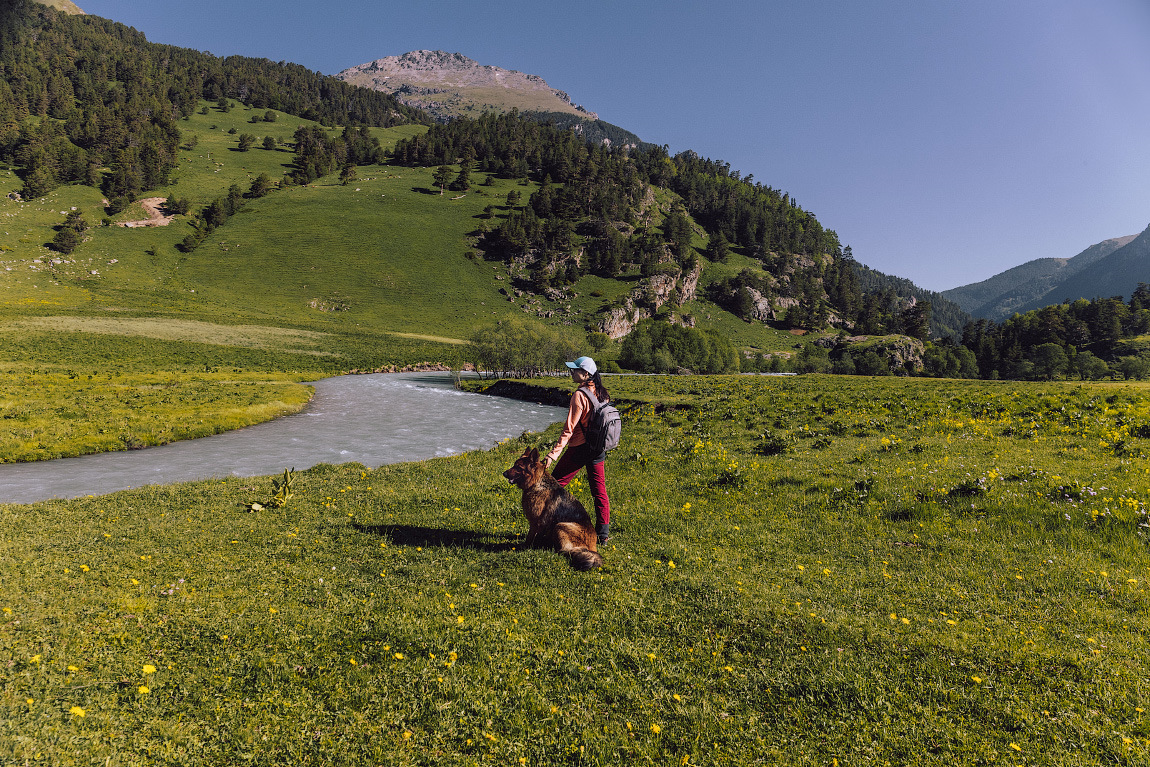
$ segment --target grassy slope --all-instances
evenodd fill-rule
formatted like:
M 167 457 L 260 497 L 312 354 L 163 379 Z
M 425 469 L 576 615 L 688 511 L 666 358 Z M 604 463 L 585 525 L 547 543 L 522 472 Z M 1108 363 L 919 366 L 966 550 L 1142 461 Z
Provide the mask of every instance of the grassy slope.
M 508 191 L 532 192 L 515 181 L 497 180 L 463 195 L 435 193 L 430 170 L 379 166 L 359 168 L 359 179 L 345 187 L 330 177 L 305 187 L 291 187 L 250 202 L 190 255 L 175 249 L 189 231 L 186 216 L 164 227 L 126 228 L 116 224 L 146 217 L 139 203 L 105 221 L 100 191 L 80 186 L 61 187 L 42 199 L 22 203 L 0 196 L 0 329 L 0 371 L 65 375 L 50 381 L 55 396 L 75 401 L 89 416 L 86 430 L 48 428 L 55 416 L 49 400 L 20 391 L 32 378 L 7 380 L 8 416 L 16 419 L 12 439 L 0 449 L 0 461 L 60 455 L 167 440 L 170 429 L 156 427 L 150 419 L 179 420 L 185 408 L 200 408 L 195 396 L 132 424 L 93 404 L 105 396 L 74 371 L 97 374 L 165 372 L 180 376 L 198 370 L 291 371 L 298 380 L 341 371 L 434 362 L 459 363 L 464 342 L 478 326 L 513 315 L 557 312 L 554 319 L 579 337 L 608 304 L 630 291 L 638 278 L 611 281 L 588 275 L 575 285 L 574 315 L 564 315 L 561 305 L 538 299 L 529 307 L 501 292 L 513 288 L 504 265 L 465 258 L 482 209 L 492 204 L 499 216 Z M 210 104 L 180 124 L 185 144 L 171 185 L 148 196 L 186 198 L 194 211 L 226 193 L 232 183 L 246 191 L 261 172 L 279 180 L 290 167 L 292 154 L 281 147 L 305 121 L 283 114 L 263 123 L 264 111 L 237 106 L 225 112 Z M 795 342 L 788 334 L 738 320 L 702 298 L 682 307 L 706 327 L 717 327 L 747 349 L 788 350 Z M 81 210 L 92 227 L 75 253 L 66 257 L 45 247 L 71 209 Z M 208 433 L 238 422 L 222 403 L 221 412 L 185 434 Z M 701 284 L 750 264 L 736 253 L 727 265 L 707 265 Z M 385 147 L 425 129 L 416 125 L 376 130 Z M 21 181 L 10 169 L 0 170 L 0 195 L 20 189 Z M 252 404 L 249 418 L 279 411 L 273 401 Z M 256 148 L 238 152 L 238 137 L 245 132 L 257 136 Z M 655 200 L 669 210 L 671 194 L 658 189 Z M 597 353 L 604 360 L 617 356 L 617 344 Z M 280 148 L 262 149 L 264 136 L 275 138 Z M 188 379 L 186 392 L 196 391 L 197 381 Z
M 627 414 L 624 444 L 609 459 L 615 538 L 606 548 L 603 571 L 579 575 L 553 552 L 520 550 L 525 530 L 516 493 L 498 475 L 535 435 L 489 452 L 378 469 L 320 466 L 297 477 L 295 497 L 283 512 L 243 513 L 242 505 L 271 495 L 266 480 L 227 479 L 28 506 L 1 506 L 0 646 L 12 663 L 0 668 L 0 761 L 44 763 L 285 764 L 620 764 L 1145 764 L 1150 752 L 1146 669 L 1149 559 L 1143 527 L 1150 482 L 1133 428 L 1150 420 L 1144 388 L 849 378 L 611 378 L 621 401 L 650 403 Z M 771 457 L 755 453 L 767 433 L 787 450 Z
M 280 191 L 252 202 L 192 254 L 182 254 L 173 247 L 189 232 L 183 218 L 160 228 L 94 227 L 72 257 L 63 258 L 44 248 L 68 209 L 79 207 L 93 226 L 103 218 L 99 191 L 84 187 L 64 187 L 39 200 L 21 204 L 0 198 L 0 215 L 11 233 L 0 258 L 0 308 L 0 314 L 143 313 L 194 318 L 214 322 L 283 325 L 357 334 L 416 333 L 452 339 L 467 338 L 476 325 L 520 310 L 498 292 L 509 284 L 494 278 L 506 270 L 462 258 L 468 250 L 467 235 L 479 225 L 478 214 L 491 203 L 502 216 L 502 202 L 511 188 L 531 194 L 512 180 L 478 187 L 462 199 L 428 193 L 432 186 L 429 170 L 374 166 L 359 169 L 359 181 L 344 187 L 328 177 L 311 186 Z M 279 179 L 288 168 L 292 154 L 281 148 L 269 151 L 259 147 L 265 134 L 285 142 L 304 121 L 280 113 L 275 123 L 249 122 L 264 111 L 237 107 L 224 114 L 214 107 L 181 123 L 185 144 L 195 135 L 197 146 L 181 150 L 180 169 L 172 186 L 148 194 L 187 197 L 195 210 L 224 193 L 233 182 L 245 190 L 260 172 Z M 781 346 L 784 334 L 738 321 L 704 301 L 692 308 L 703 326 L 718 325 L 744 346 L 769 349 Z M 627 291 L 633 284 L 587 277 L 577 283 L 577 328 L 592 319 L 604 301 L 588 295 L 597 288 L 609 300 Z M 376 131 L 386 146 L 423 128 L 406 126 Z M 18 189 L 21 183 L 11 171 L 0 171 L 0 195 Z M 234 150 L 240 133 L 257 135 L 257 147 L 243 153 Z M 118 222 L 144 218 L 136 205 L 115 218 Z M 311 307 L 315 306 L 347 308 L 329 313 Z

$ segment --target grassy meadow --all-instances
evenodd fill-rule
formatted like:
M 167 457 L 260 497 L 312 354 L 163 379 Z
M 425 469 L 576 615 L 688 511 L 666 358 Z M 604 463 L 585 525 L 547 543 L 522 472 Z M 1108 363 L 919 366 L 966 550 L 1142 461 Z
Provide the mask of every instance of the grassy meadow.
M 853 764 L 1140 765 L 1150 761 L 1146 608 L 1150 406 L 1140 386 L 730 376 L 609 378 L 608 385 L 626 411 L 624 444 L 609 457 L 614 532 L 602 571 L 579 575 L 552 552 L 524 550 L 519 495 L 500 476 L 524 447 L 549 444 L 558 429 L 459 457 L 379 468 L 323 465 L 298 473 L 286 508 L 248 512 L 273 496 L 272 478 L 213 480 L 0 509 L 0 763 L 69 765 L 364 764 Z M 328 178 L 253 200 L 189 254 L 174 247 L 189 231 L 185 216 L 166 227 L 122 228 L 144 212 L 137 204 L 106 222 L 99 191 L 74 185 L 27 203 L 6 198 L 22 184 L 9 168 L 0 173 L 0 463 L 131 448 L 230 429 L 301 408 L 314 378 L 355 370 L 462 362 L 462 341 L 488 321 L 543 312 L 574 334 L 637 281 L 583 277 L 569 305 L 514 297 L 507 267 L 471 256 L 485 207 L 502 217 L 508 191 L 532 192 L 512 179 L 440 196 L 428 169 L 371 166 L 346 186 Z M 304 120 L 211 105 L 184 121 L 180 171 L 156 196 L 187 197 L 194 210 L 265 173 L 279 180 L 293 157 L 282 145 Z M 749 350 L 791 351 L 798 338 L 732 317 L 701 297 L 681 309 Z M 44 247 L 72 207 L 94 227 L 70 257 Z M 725 264 L 707 264 L 703 285 L 749 264 L 737 253 Z M 384 145 L 423 128 L 407 126 L 377 131 Z M 250 152 L 236 151 L 240 132 L 258 136 Z
M 105 316 L 0 317 L 0 456 L 0 463 L 39 460 L 145 447 L 220 433 L 299 411 L 314 393 L 304 382 L 350 370 L 371 370 L 383 365 L 399 367 L 458 360 L 458 345 L 418 337 L 336 334 L 252 325 L 230 325 L 172 318 Z
M 458 457 L 379 468 L 322 465 L 296 475 L 294 496 L 282 510 L 245 511 L 272 494 L 271 478 L 214 480 L 0 509 L 0 649 L 0 762 L 20 764 L 811 764 L 1142 765 L 1150 758 L 1146 664 L 1149 557 L 1146 547 L 1150 405 L 1140 387 L 851 378 L 846 377 L 611 377 L 607 383 L 626 411 L 624 443 L 607 459 L 614 531 L 601 571 L 581 575 L 552 552 L 524 550 L 519 494 L 499 475 L 525 447 L 549 444 L 558 428 Z M 590 506 L 586 486 L 573 489 Z
M 67 456 L 160 443 L 253 423 L 300 407 L 302 387 L 283 400 L 281 373 L 299 382 L 348 371 L 463 362 L 463 343 L 479 326 L 508 317 L 555 314 L 545 320 L 579 337 L 604 308 L 630 291 L 639 277 L 611 281 L 588 274 L 575 285 L 570 302 L 517 298 L 507 266 L 474 257 L 474 238 L 489 205 L 498 218 L 512 189 L 528 198 L 535 185 L 477 175 L 471 192 L 438 194 L 429 168 L 360 167 L 356 181 L 342 186 L 332 176 L 253 200 L 189 254 L 174 247 L 189 233 L 188 216 L 176 216 L 168 226 L 127 228 L 117 225 L 147 217 L 139 201 L 109 218 L 100 190 L 77 185 L 61 187 L 42 198 L 23 202 L 8 198 L 23 185 L 12 168 L 0 168 L 0 381 L 0 411 L 10 429 L 0 437 L 0 462 Z M 233 183 L 245 191 L 261 172 L 278 181 L 291 167 L 290 139 L 305 120 L 281 113 L 266 123 L 265 112 L 234 104 L 227 112 L 207 103 L 179 125 L 183 140 L 171 184 L 148 195 L 188 199 L 193 212 L 226 193 Z M 701 298 L 681 308 L 749 350 L 789 351 L 796 340 L 786 333 L 738 320 Z M 74 253 L 65 256 L 46 247 L 66 215 L 78 208 L 91 227 Z M 203 374 L 253 374 L 225 396 L 205 393 Z M 373 130 L 384 147 L 426 129 L 418 125 Z M 96 383 L 104 376 L 142 375 L 116 382 L 121 407 L 106 408 L 112 393 Z M 703 282 L 747 265 L 736 253 L 727 265 L 709 264 Z M 238 151 L 240 134 L 258 137 L 250 151 Z M 163 392 L 140 398 L 155 385 L 153 374 L 166 380 Z M 597 355 L 606 360 L 618 355 L 613 343 Z M 659 190 L 656 201 L 670 206 L 669 193 Z M 246 402 L 238 414 L 233 393 Z M 274 139 L 274 148 L 262 148 L 265 136 Z

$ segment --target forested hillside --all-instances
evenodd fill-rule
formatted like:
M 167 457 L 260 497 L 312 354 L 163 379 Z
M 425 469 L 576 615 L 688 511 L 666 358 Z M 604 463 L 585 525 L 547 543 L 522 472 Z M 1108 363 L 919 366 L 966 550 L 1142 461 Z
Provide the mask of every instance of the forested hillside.
M 1002 321 L 1016 312 L 1043 307 L 1046 303 L 1061 301 L 1070 295 L 1058 292 L 1046 302 L 1039 301 L 1059 285 L 1106 258 L 1135 239 L 1136 235 L 1105 240 L 1088 248 L 1071 258 L 1043 258 L 1024 263 L 980 282 L 943 291 L 942 295 L 958 304 L 975 317 Z M 1117 291 L 1100 291 L 1088 296 L 1129 295 L 1136 285 L 1136 272 L 1117 275 L 1124 280 Z
M 863 327 L 872 327 L 876 324 L 873 318 L 877 315 L 881 324 L 888 315 L 892 320 L 899 315 L 899 307 L 926 301 L 930 306 L 929 318 L 931 338 L 957 338 L 966 323 L 972 320 L 971 316 L 958 305 L 943 294 L 921 288 L 909 280 L 885 274 L 858 263 L 856 269 L 860 288 L 867 297 L 861 318 Z
M 343 186 L 357 178 L 356 167 L 407 166 L 432 189 L 411 185 L 377 196 L 411 212 L 438 199 L 477 209 L 471 235 L 455 234 L 470 258 L 496 265 L 481 289 L 476 263 L 459 262 L 464 294 L 509 302 L 487 315 L 519 310 L 551 324 L 580 326 L 600 346 L 639 330 L 626 349 L 604 352 L 640 369 L 709 368 L 832 370 L 848 372 L 970 375 L 974 367 L 958 346 L 930 340 L 958 334 L 968 318 L 951 303 L 908 282 L 858 265 L 836 234 L 786 193 L 690 151 L 671 155 L 665 147 L 601 140 L 515 112 L 439 124 L 390 98 L 292 65 L 242 57 L 218 58 L 205 53 L 149 43 L 134 29 L 95 17 L 66 15 L 27 0 L 15 0 L 0 12 L 0 158 L 18 174 L 22 199 L 35 199 L 66 183 L 99 187 L 109 217 L 146 190 L 166 190 L 166 212 L 192 224 L 152 240 L 186 257 L 151 246 L 133 268 L 168 264 L 163 285 L 182 285 L 195 273 L 207 280 L 232 246 L 215 235 L 208 253 L 200 248 L 224 222 L 273 191 L 315 182 L 338 169 Z M 412 317 L 415 307 L 385 301 L 414 301 L 419 289 L 380 299 L 350 278 L 339 290 L 304 283 L 309 308 L 376 307 L 379 317 Z M 228 145 L 213 135 L 222 121 L 243 154 L 264 134 L 259 161 L 220 162 L 196 151 L 197 134 L 181 135 L 180 125 L 210 133 L 214 152 Z M 199 189 L 194 209 L 171 188 L 179 155 L 193 168 L 206 162 L 220 186 Z M 55 229 L 70 240 L 54 249 L 86 248 L 85 220 L 77 211 Z M 382 230 L 417 233 L 419 228 L 386 219 L 357 199 L 353 209 Z M 367 128 L 419 122 L 386 149 Z M 983 374 L 1027 375 L 1030 369 L 991 360 Z M 467 221 L 436 202 L 434 216 L 454 227 Z M 108 217 L 97 239 L 105 253 L 117 236 Z M 442 306 L 454 329 L 474 311 Z M 284 197 L 274 207 L 279 225 L 293 220 Z M 426 252 L 426 244 L 395 242 L 405 253 Z M 272 129 L 277 113 L 293 115 L 292 126 Z M 255 235 L 250 223 L 230 225 L 228 232 Z M 261 258 L 278 258 L 275 246 L 260 243 Z M 204 281 L 188 294 L 209 295 L 214 288 Z M 372 185 L 402 181 L 398 175 L 368 179 Z M 344 258 L 338 246 L 324 250 L 328 260 Z M 220 290 L 221 311 L 233 294 Z M 314 190 L 328 199 L 332 184 Z M 215 173 L 236 172 L 232 182 Z M 291 151 L 287 164 L 276 152 Z
M 1039 309 L 1051 303 L 1072 301 L 1081 298 L 1114 297 L 1127 298 L 1133 295 L 1139 283 L 1150 279 L 1150 226 L 1135 237 L 1106 241 L 1119 246 L 1063 278 L 1046 292 L 1022 306 L 1019 311 Z
M 596 143 L 605 143 L 615 146 L 639 146 L 645 144 L 639 136 L 623 128 L 599 119 L 589 119 L 585 116 L 573 115 L 561 112 L 525 112 L 522 116 L 563 129 L 571 129 L 586 140 Z
M 281 111 L 327 124 L 384 126 L 427 119 L 391 97 L 314 73 L 302 66 L 237 56 L 220 58 L 198 51 L 151 43 L 132 28 L 99 17 L 67 15 L 30 0 L 7 0 L 0 8 L 0 160 L 17 166 L 24 184 L 20 194 L 26 199 L 39 197 L 61 184 L 77 182 L 100 187 L 109 198 L 131 197 L 165 184 L 173 168 L 181 135 L 176 122 L 196 109 L 202 99 L 217 101 L 230 97 L 255 108 Z

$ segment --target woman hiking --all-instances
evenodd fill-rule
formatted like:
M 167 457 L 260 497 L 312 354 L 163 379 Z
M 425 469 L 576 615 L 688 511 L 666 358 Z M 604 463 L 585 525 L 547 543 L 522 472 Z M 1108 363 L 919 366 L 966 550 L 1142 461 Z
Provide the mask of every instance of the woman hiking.
M 565 362 L 578 389 L 570 397 L 568 414 L 563 431 L 558 442 L 544 458 L 544 463 L 548 468 L 558 458 L 558 462 L 551 473 L 561 486 L 565 487 L 582 468 L 586 467 L 589 486 L 593 497 L 597 521 L 596 528 L 598 543 L 605 543 L 610 537 L 610 504 L 606 486 L 605 465 L 605 453 L 592 455 L 586 439 L 586 427 L 597 403 L 610 400 L 609 392 L 603 384 L 595 362 L 591 357 L 583 356 L 572 362 Z

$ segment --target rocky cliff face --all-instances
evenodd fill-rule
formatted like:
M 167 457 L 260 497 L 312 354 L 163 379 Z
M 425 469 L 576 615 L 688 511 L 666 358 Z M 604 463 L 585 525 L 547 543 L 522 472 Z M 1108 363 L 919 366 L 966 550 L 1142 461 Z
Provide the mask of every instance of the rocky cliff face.
M 770 322 L 780 320 L 785 314 L 786 310 L 799 304 L 798 300 L 790 297 L 778 296 L 767 298 L 760 291 L 748 286 L 743 288 L 751 298 L 753 307 L 750 313 L 750 318 L 764 322 Z
M 611 309 L 599 323 L 598 330 L 613 339 L 619 339 L 629 334 L 636 324 L 653 316 L 664 305 L 669 303 L 679 305 L 694 300 L 703 266 L 698 263 L 691 272 L 661 272 L 643 280 L 623 301 L 622 306 Z M 678 324 L 694 327 L 694 320 L 678 318 Z
M 488 111 L 507 111 L 515 107 L 522 111 L 557 112 L 577 115 L 590 120 L 597 120 L 597 115 L 573 104 L 567 93 L 551 87 L 539 76 L 479 63 L 462 54 L 439 51 L 420 50 L 397 56 L 390 56 L 343 70 L 335 76 L 350 83 L 395 95 L 402 103 L 428 111 L 439 119 Z
M 43 4 L 72 15 L 85 15 L 85 12 L 70 0 L 37 0 Z

